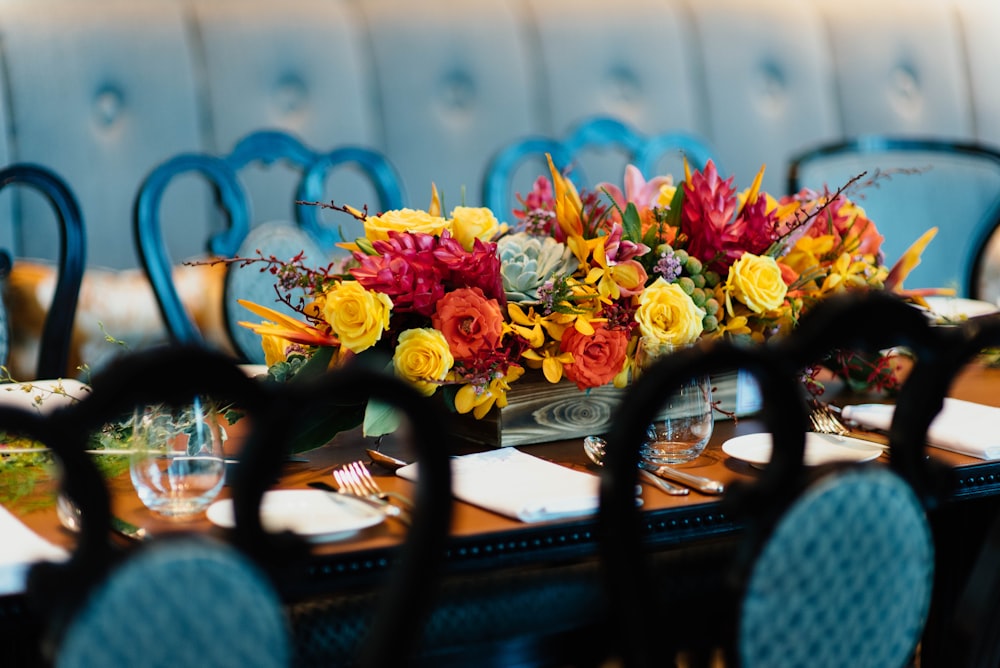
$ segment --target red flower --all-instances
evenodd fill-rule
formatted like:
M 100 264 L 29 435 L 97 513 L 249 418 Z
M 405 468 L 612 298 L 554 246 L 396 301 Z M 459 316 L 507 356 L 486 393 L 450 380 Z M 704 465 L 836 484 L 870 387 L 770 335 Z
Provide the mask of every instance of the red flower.
M 435 259 L 450 273 L 450 284 L 454 287 L 473 287 L 481 289 L 487 298 L 497 300 L 499 304 L 506 305 L 501 273 L 501 262 L 497 252 L 497 244 L 476 239 L 472 251 L 467 251 L 446 231 L 440 238 L 438 246 L 434 252 Z
M 568 379 L 576 383 L 579 389 L 583 390 L 608 384 L 622 369 L 626 358 L 628 342 L 628 331 L 624 329 L 608 329 L 603 324 L 596 327 L 594 334 L 589 336 L 581 334 L 574 328 L 570 328 L 564 333 L 560 346 L 561 352 L 569 352 L 574 356 L 574 362 L 563 365 L 564 371 Z
M 694 172 L 689 180 L 684 183 L 684 198 L 681 219 L 681 231 L 687 235 L 689 241 L 687 247 L 689 254 L 706 263 L 713 262 L 723 249 L 723 238 L 727 227 L 732 219 L 736 206 L 735 192 L 732 186 L 734 176 L 723 181 L 716 170 L 714 163 L 710 160 L 706 165 L 704 172 Z
M 475 287 L 458 289 L 443 295 L 431 320 L 434 328 L 442 332 L 456 361 L 467 361 L 488 354 L 496 348 L 502 336 L 504 320 L 500 306 L 495 299 L 487 299 L 481 289 Z
M 372 245 L 379 255 L 370 255 L 360 252 L 353 253 L 360 266 L 350 269 L 350 273 L 367 289 L 382 292 L 392 299 L 394 313 L 415 312 L 428 317 L 433 313 L 435 305 L 445 292 L 444 282 L 448 277 L 447 270 L 436 262 L 433 251 L 436 244 L 436 237 L 427 234 L 389 232 L 389 240 L 375 241 Z

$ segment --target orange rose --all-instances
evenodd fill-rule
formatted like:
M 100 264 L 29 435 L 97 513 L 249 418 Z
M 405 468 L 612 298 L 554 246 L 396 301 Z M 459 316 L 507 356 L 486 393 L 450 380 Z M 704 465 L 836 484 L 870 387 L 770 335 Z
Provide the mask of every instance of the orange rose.
M 496 299 L 487 299 L 479 287 L 458 289 L 446 294 L 438 301 L 432 320 L 433 327 L 442 332 L 456 361 L 464 361 L 471 360 L 484 353 L 494 350 L 500 341 L 503 329 L 503 314 Z
M 564 364 L 564 371 L 568 379 L 576 383 L 579 389 L 583 390 L 604 385 L 610 382 L 622 369 L 626 359 L 628 340 L 627 332 L 623 329 L 607 329 L 603 324 L 596 326 L 593 335 L 584 335 L 574 328 L 567 329 L 563 336 L 560 347 L 560 351 L 572 353 L 574 359 L 572 363 Z

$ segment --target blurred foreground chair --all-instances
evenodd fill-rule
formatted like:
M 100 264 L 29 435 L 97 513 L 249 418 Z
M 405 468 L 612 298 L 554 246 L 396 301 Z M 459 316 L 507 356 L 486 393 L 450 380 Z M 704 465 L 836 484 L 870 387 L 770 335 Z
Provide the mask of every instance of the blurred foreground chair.
M 590 181 L 580 160 L 584 152 L 599 149 L 618 149 L 647 179 L 659 173 L 660 160 L 672 153 L 682 154 L 695 168 L 701 169 L 712 156 L 712 150 L 698 137 L 679 131 L 656 135 L 644 135 L 619 120 L 605 117 L 597 117 L 579 124 L 565 139 L 540 136 L 531 136 L 514 141 L 494 155 L 487 166 L 483 182 L 482 198 L 484 205 L 492 210 L 499 219 L 505 220 L 512 210 L 511 197 L 516 187 L 527 193 L 534 178 L 549 174 L 543 158 L 546 153 L 550 154 L 557 169 L 564 170 L 572 166 L 569 176 L 578 187 L 597 185 L 595 181 Z M 539 161 L 542 168 L 523 184 L 518 177 L 518 168 L 530 160 Z M 602 180 L 619 183 L 622 175 L 621 171 L 612 176 Z
M 922 255 L 920 264 L 907 279 L 906 288 L 954 288 L 959 296 L 996 300 L 1000 295 L 1000 266 L 988 266 L 987 243 L 1000 222 L 1000 151 L 986 146 L 931 139 L 910 139 L 879 136 L 864 136 L 849 141 L 815 147 L 796 156 L 789 165 L 788 193 L 797 193 L 803 188 L 835 191 L 860 174 L 865 174 L 846 194 L 862 207 L 884 237 L 883 250 L 890 265 L 929 228 L 937 226 L 940 230 Z
M 672 652 L 728 647 L 741 666 L 904 666 L 914 656 L 928 615 L 934 577 L 934 548 L 925 508 L 932 498 L 936 473 L 926 472 L 922 456 L 925 431 L 935 412 L 918 403 L 900 411 L 890 433 L 891 463 L 839 464 L 806 471 L 803 462 L 808 413 L 799 371 L 837 348 L 879 349 L 891 342 L 910 345 L 926 359 L 935 348 L 929 326 L 916 310 L 884 294 L 857 302 L 834 300 L 818 305 L 786 340 L 750 348 L 723 344 L 707 349 L 692 348 L 667 357 L 638 380 L 622 403 L 611 432 L 602 483 L 599 525 L 605 584 L 626 665 L 652 665 Z M 772 437 L 772 458 L 753 485 L 733 485 L 724 500 L 724 512 L 743 519 L 746 528 L 724 574 L 718 574 L 711 589 L 693 592 L 683 599 L 656 596 L 657 586 L 676 589 L 671 581 L 698 576 L 698 562 L 687 562 L 688 571 L 655 562 L 643 549 L 634 493 L 640 442 L 664 395 L 687 377 L 743 367 L 760 382 L 764 404 L 761 417 Z M 671 637 L 662 642 L 649 643 L 659 630 L 668 629 Z M 900 397 L 900 406 L 916 393 L 908 383 Z M 716 637 L 705 638 L 707 624 Z
M 55 289 L 44 320 L 34 378 L 57 378 L 76 375 L 73 370 L 68 368 L 73 328 L 79 294 L 86 262 L 86 247 L 83 218 L 78 204 L 69 186 L 55 173 L 44 167 L 32 164 L 14 164 L 0 170 L 0 190 L 11 184 L 30 186 L 42 194 L 54 210 L 60 227 L 59 236 L 60 242 Z M 9 322 L 6 308 L 0 303 L 0 364 L 6 364 L 10 353 L 11 327 L 18 327 L 18 322 Z M 12 267 L 12 260 L 8 251 L 0 251 L 0 275 L 6 278 Z
M 253 133 L 240 140 L 229 155 L 219 156 L 197 153 L 181 154 L 161 163 L 143 181 L 136 199 L 133 220 L 136 245 L 142 265 L 151 283 L 171 338 L 179 343 L 201 343 L 203 338 L 181 302 L 172 280 L 171 263 L 161 226 L 160 208 L 166 190 L 177 177 L 194 172 L 206 178 L 215 190 L 218 204 L 226 216 L 228 228 L 206 240 L 208 253 L 218 258 L 249 257 L 273 255 L 283 262 L 304 250 L 308 261 L 320 267 L 327 265 L 327 255 L 341 238 L 336 231 L 319 223 L 319 206 L 296 206 L 297 221 L 275 221 L 252 237 L 252 202 L 238 172 L 252 163 L 270 164 L 283 160 L 302 170 L 295 201 L 316 202 L 323 200 L 325 180 L 332 170 L 343 167 L 357 167 L 370 178 L 375 187 L 382 210 L 402 207 L 403 197 L 396 172 L 383 156 L 373 150 L 350 146 L 322 153 L 309 149 L 295 137 L 280 131 L 268 130 Z M 259 336 L 239 328 L 236 322 L 247 317 L 248 312 L 234 302 L 247 289 L 250 300 L 265 294 L 274 302 L 272 275 L 253 266 L 241 268 L 235 264 L 228 267 L 225 303 L 226 325 L 238 353 L 248 361 L 263 362 Z
M 94 379 L 91 396 L 43 417 L 32 411 L 0 406 L 0 425 L 10 432 L 24 434 L 50 445 L 66 470 L 62 489 L 80 510 L 82 534 L 69 562 L 35 564 L 28 577 L 28 602 L 44 625 L 44 653 L 59 666 L 291 666 L 296 652 L 284 603 L 311 585 L 306 561 L 313 546 L 294 533 L 269 533 L 263 527 L 259 507 L 305 418 L 331 402 L 340 405 L 376 398 L 399 409 L 410 421 L 413 443 L 421 468 L 412 523 L 384 583 L 371 595 L 351 637 L 341 640 L 353 650 L 339 665 L 392 666 L 404 663 L 415 647 L 430 600 L 450 523 L 451 501 L 447 450 L 440 447 L 441 416 L 428 400 L 399 379 L 356 365 L 294 386 L 252 380 L 225 355 L 198 347 L 149 350 L 120 360 Z M 156 537 L 124 551 L 110 544 L 109 491 L 85 450 L 88 435 L 139 405 L 151 403 L 183 404 L 196 394 L 237 405 L 252 423 L 231 483 L 235 527 L 224 539 L 184 531 Z

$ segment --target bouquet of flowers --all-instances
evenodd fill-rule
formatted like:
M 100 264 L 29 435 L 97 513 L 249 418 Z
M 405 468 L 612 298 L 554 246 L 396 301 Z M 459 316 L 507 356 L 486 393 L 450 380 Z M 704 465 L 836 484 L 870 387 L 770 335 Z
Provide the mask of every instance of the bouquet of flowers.
M 902 282 L 937 229 L 926 231 L 893 267 L 885 266 L 877 227 L 845 193 L 855 180 L 834 192 L 805 191 L 777 199 L 760 190 L 763 168 L 749 188 L 737 193 L 732 177 L 724 180 L 710 161 L 702 171 L 686 170 L 680 184 L 667 175 L 646 180 L 634 166 L 627 167 L 623 187 L 602 183 L 592 191 L 581 191 L 549 161 L 549 174 L 540 176 L 505 224 L 489 209 L 456 206 L 446 217 L 435 189 L 427 211 L 403 209 L 372 216 L 351 207 L 314 203 L 351 214 L 363 222 L 366 236 L 346 245 L 353 258 L 343 266 L 308 267 L 302 256 L 286 261 L 263 257 L 240 260 L 264 263 L 275 276 L 278 296 L 304 316 L 300 321 L 258 304 L 243 303 L 266 322 L 243 324 L 261 334 L 271 375 L 284 380 L 307 368 L 327 368 L 381 350 L 394 371 L 429 396 L 440 390 L 456 411 L 480 417 L 507 403 L 507 391 L 529 370 L 537 370 L 552 384 L 567 378 L 583 391 L 610 383 L 627 384 L 638 339 L 646 336 L 674 348 L 717 337 L 757 343 L 791 330 L 812 305 L 834 293 L 852 290 L 902 290 Z M 380 435 L 396 428 L 391 412 L 369 405 L 363 418 L 366 435 Z M 305 288 L 308 298 L 294 303 L 288 295 L 293 288 Z

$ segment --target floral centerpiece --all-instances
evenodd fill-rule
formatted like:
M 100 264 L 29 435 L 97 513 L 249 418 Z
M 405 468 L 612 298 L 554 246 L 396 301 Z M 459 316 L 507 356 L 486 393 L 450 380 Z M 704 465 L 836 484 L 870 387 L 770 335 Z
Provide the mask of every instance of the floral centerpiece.
M 286 261 L 266 257 L 236 259 L 242 262 L 264 262 L 275 277 L 279 298 L 297 309 L 303 319 L 290 318 L 260 304 L 243 303 L 266 322 L 242 323 L 260 333 L 272 376 L 286 380 L 306 368 L 323 369 L 381 350 L 395 372 L 429 396 L 439 392 L 457 412 L 480 418 L 507 405 L 509 392 L 526 373 L 540 374 L 549 384 L 570 380 L 581 391 L 627 383 L 638 337 L 650 337 L 676 347 L 718 337 L 757 343 L 792 330 L 803 313 L 831 294 L 852 290 L 902 291 L 904 279 L 937 229 L 926 231 L 893 267 L 885 265 L 877 226 L 845 193 L 860 177 L 835 192 L 804 191 L 777 199 L 760 190 L 763 168 L 748 189 L 737 192 L 733 177 L 724 180 L 710 161 L 702 171 L 686 169 L 681 183 L 665 175 L 646 180 L 634 166 L 627 167 L 623 187 L 602 183 L 591 191 L 581 191 L 549 161 L 549 174 L 541 176 L 504 223 L 489 209 L 458 206 L 445 215 L 436 189 L 427 210 L 404 209 L 373 215 L 347 206 L 314 203 L 346 212 L 363 221 L 365 236 L 343 246 L 352 252 L 345 266 L 310 267 L 302 256 Z M 396 428 L 392 412 L 368 405 L 363 423 L 367 435 L 386 434 Z M 310 298 L 293 303 L 288 290 L 304 287 Z M 880 382 L 886 381 L 877 365 L 864 371 Z

